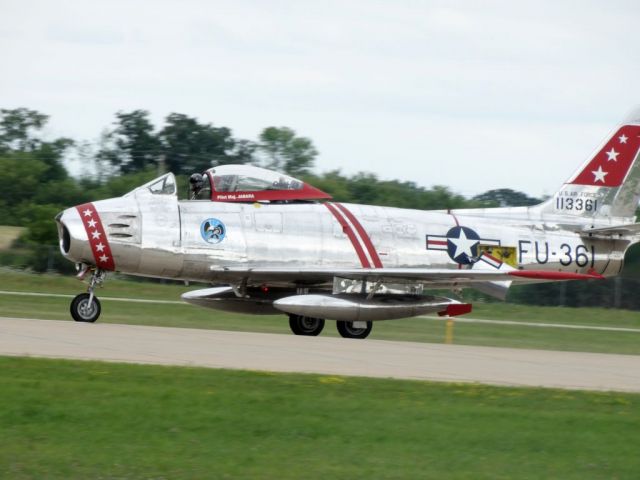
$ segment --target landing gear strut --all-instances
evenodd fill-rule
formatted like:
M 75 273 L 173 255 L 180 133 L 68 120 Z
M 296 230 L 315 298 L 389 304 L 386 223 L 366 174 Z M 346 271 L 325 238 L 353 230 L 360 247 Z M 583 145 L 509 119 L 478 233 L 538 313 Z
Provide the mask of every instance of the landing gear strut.
M 318 336 L 324 328 L 325 320 L 320 318 L 308 317 L 291 314 L 289 316 L 289 322 L 292 332 L 297 335 L 310 336 Z
M 344 338 L 363 339 L 367 337 L 370 333 L 372 329 L 372 321 L 360 321 L 356 322 L 344 321 L 337 321 L 336 323 L 339 334 Z
M 78 322 L 85 322 L 92 323 L 96 321 L 100 315 L 101 311 L 101 306 L 99 300 L 94 294 L 94 290 L 97 285 L 101 285 L 104 281 L 107 273 L 99 268 L 93 271 L 87 292 L 77 295 L 72 301 L 70 307 L 70 312 L 73 319 Z M 79 278 L 82 278 L 86 273 L 86 269 L 79 274 Z

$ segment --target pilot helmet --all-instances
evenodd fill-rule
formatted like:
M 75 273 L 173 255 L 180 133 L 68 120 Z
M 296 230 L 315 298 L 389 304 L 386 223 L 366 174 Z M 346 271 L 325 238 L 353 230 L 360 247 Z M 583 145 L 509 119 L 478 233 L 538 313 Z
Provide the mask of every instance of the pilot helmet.
M 195 173 L 190 176 L 189 180 L 192 190 L 198 190 L 202 187 L 203 183 L 203 177 L 200 173 Z

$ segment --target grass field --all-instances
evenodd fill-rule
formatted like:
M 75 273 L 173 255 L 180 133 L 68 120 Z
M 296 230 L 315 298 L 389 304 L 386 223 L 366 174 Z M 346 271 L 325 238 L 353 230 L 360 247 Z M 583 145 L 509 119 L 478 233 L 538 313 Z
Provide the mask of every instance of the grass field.
M 146 304 L 109 301 L 108 296 L 164 300 L 178 300 L 182 292 L 203 286 L 167 285 L 120 280 L 112 277 L 98 294 L 102 301 L 103 312 L 99 322 L 219 329 L 276 333 L 290 333 L 285 315 L 267 316 L 241 315 L 203 309 L 188 305 Z M 516 326 L 457 323 L 455 327 L 454 343 L 463 344 L 616 353 L 640 354 L 640 333 L 537 328 Z M 474 305 L 472 317 L 546 323 L 557 323 L 640 328 L 640 312 L 586 308 L 581 309 L 527 306 L 495 303 Z M 0 316 L 69 320 L 69 299 L 62 298 L 9 296 L 0 294 Z M 84 290 L 84 285 L 72 277 L 49 275 L 37 275 L 0 269 L 0 290 L 77 294 Z M 376 323 L 371 338 L 442 343 L 446 334 L 444 322 L 417 318 Z M 328 322 L 323 335 L 337 336 L 333 323 Z
M 175 478 L 376 479 L 393 478 L 481 479 L 520 478 L 605 479 L 640 478 L 640 395 L 593 393 L 306 375 L 261 373 L 0 357 L 0 478 L 22 479 L 41 478 Z
M 23 227 L 5 226 L 0 226 L 0 251 L 8 249 L 11 245 L 21 234 L 25 230 Z

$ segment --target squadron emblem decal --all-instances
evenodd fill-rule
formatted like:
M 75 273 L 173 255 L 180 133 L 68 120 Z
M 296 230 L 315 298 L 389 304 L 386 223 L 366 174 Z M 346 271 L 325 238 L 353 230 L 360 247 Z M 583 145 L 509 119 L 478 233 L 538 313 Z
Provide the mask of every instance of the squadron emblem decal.
M 479 244 L 486 245 L 500 246 L 500 240 L 482 239 L 475 231 L 470 228 L 461 226 L 455 226 L 449 230 L 445 236 L 439 235 L 426 235 L 426 246 L 427 250 L 442 250 L 446 251 L 451 259 L 458 264 L 463 265 L 474 263 L 478 260 L 479 252 Z
M 215 218 L 210 218 L 202 222 L 200 229 L 201 236 L 207 243 L 216 244 L 221 242 L 225 237 L 226 233 L 226 229 L 223 223 L 219 220 Z

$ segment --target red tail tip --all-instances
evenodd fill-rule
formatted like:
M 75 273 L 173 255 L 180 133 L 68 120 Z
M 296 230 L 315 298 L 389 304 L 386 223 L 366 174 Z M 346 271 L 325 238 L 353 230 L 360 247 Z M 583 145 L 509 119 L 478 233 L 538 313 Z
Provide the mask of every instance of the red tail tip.
M 625 125 L 617 130 L 597 152 L 586 165 L 569 183 L 573 184 L 606 187 L 617 187 L 622 184 L 639 151 L 640 145 L 640 125 Z

